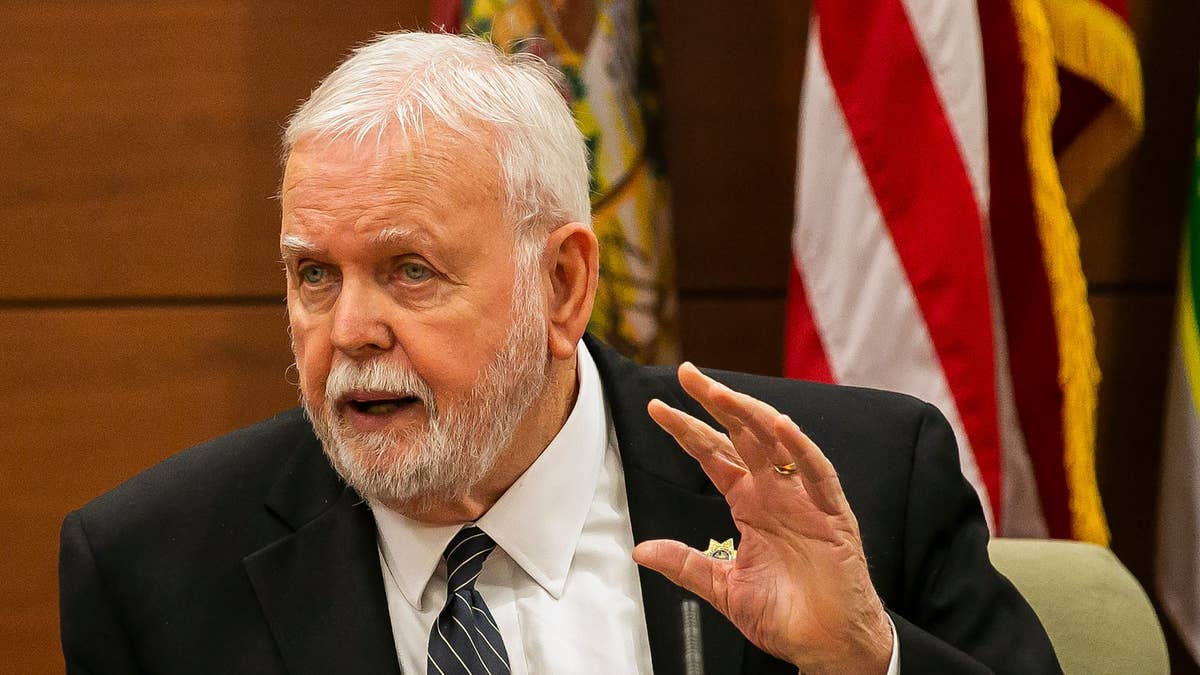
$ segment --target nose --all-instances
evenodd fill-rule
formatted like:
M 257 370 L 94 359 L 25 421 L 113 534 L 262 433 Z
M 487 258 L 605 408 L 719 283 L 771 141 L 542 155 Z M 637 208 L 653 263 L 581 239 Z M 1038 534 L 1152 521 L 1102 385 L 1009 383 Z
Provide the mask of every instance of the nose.
M 366 358 L 391 349 L 396 341 L 389 320 L 390 304 L 386 295 L 372 283 L 345 278 L 334 307 L 331 340 L 335 348 L 352 358 Z

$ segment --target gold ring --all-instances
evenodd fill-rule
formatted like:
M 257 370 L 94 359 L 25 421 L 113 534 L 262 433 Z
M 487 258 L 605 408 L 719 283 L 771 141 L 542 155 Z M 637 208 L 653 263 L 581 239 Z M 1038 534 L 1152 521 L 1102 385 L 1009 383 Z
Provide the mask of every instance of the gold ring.
M 773 465 L 774 470 L 779 474 L 785 476 L 790 476 L 798 471 L 798 465 L 794 462 L 783 464 L 784 465 Z

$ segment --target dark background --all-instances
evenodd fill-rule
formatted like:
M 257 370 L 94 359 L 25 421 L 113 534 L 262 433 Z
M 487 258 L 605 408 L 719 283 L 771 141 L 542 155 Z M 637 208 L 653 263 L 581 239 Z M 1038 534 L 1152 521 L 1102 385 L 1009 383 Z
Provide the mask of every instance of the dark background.
M 283 372 L 290 362 L 277 254 L 278 133 L 289 112 L 353 45 L 380 31 L 428 24 L 427 1 L 199 0 L 5 0 L 0 12 L 0 305 L 0 534 L 0 672 L 49 673 L 62 671 L 57 635 L 57 530 L 65 513 L 135 472 L 187 446 L 296 404 Z M 671 166 L 684 357 L 704 365 L 775 374 L 781 371 L 783 314 L 792 210 L 798 100 L 807 28 L 808 1 L 772 0 L 755 3 L 661 0 L 667 156 Z M 1149 587 L 1163 394 L 1180 231 L 1191 165 L 1200 39 L 1200 6 L 1193 0 L 1130 0 L 1146 81 L 1146 133 L 1142 143 L 1077 214 L 1104 378 L 1099 407 L 1098 472 L 1118 556 Z

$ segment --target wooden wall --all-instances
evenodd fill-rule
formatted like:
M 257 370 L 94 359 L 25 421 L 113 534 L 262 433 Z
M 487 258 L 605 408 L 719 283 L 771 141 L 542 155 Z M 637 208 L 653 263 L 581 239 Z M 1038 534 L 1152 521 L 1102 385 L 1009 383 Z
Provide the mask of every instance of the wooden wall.
M 809 0 L 765 0 L 753 13 L 740 3 L 706 2 L 704 11 L 695 11 L 692 3 L 664 0 L 661 4 L 664 63 L 663 76 L 667 156 L 672 185 L 676 233 L 677 279 L 680 301 L 683 356 L 703 365 L 776 375 L 781 373 L 785 294 L 790 254 L 799 94 L 806 46 Z
M 273 0 L 61 1 L 9 0 L 0 23 L 0 79 L 10 91 L 0 112 L 0 261 L 8 274 L 0 289 L 0 426 L 0 531 L 10 543 L 0 562 L 0 673 L 61 672 L 57 632 L 56 583 L 57 527 L 66 512 L 169 453 L 295 404 L 295 391 L 284 381 L 288 355 L 276 246 L 277 136 L 289 111 L 353 44 L 379 31 L 426 22 L 427 0 L 322 2 Z M 678 270 L 685 357 L 706 365 L 775 374 L 780 371 L 799 89 L 809 0 L 762 0 L 751 12 L 744 3 L 662 1 L 667 148 L 675 194 Z M 1192 0 L 1132 0 L 1147 73 L 1148 125 L 1145 143 L 1081 212 L 1079 220 L 1105 378 L 1100 409 L 1100 472 L 1118 553 L 1142 579 L 1148 579 L 1161 404 L 1177 242 L 1191 149 L 1200 12 Z
M 62 671 L 57 625 L 57 530 L 66 512 L 175 451 L 296 404 L 296 395 L 283 374 L 289 362 L 277 243 L 278 138 L 282 122 L 350 47 L 379 31 L 418 24 L 428 13 L 424 2 L 250 0 L 88 1 L 9 0 L 0 17 L 0 78 L 6 94 L 0 117 L 0 255 L 5 280 L 0 286 L 0 426 L 0 529 L 6 541 L 0 560 L 0 672 L 49 673 Z

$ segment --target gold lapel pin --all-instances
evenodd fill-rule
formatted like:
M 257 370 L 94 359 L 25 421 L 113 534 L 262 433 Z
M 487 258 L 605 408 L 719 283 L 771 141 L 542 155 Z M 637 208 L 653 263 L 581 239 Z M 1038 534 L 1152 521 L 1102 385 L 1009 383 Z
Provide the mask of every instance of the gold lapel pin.
M 732 537 L 722 542 L 717 542 L 716 540 L 710 539 L 707 550 L 703 551 L 704 555 L 720 560 L 735 560 L 737 556 L 737 552 L 734 546 Z

